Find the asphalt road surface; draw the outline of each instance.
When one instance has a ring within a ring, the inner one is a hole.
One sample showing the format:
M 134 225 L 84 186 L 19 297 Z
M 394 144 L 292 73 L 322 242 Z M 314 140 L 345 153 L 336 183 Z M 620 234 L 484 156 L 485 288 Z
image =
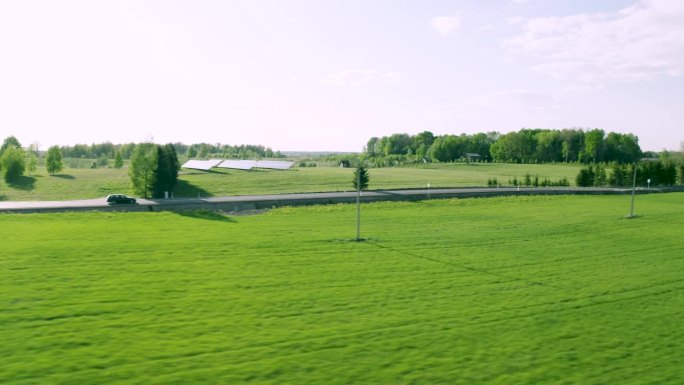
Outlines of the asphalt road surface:
M 137 198 L 137 204 L 119 204 L 109 205 L 104 198 L 81 200 L 59 201 L 0 201 L 0 212 L 39 212 L 99 210 L 106 211 L 144 211 L 196 209 L 222 209 L 226 207 L 235 207 L 237 212 L 241 209 L 276 207 L 280 206 L 353 202 L 356 198 L 356 192 L 323 192 L 316 193 L 279 194 L 196 198 L 158 199 L 147 199 Z M 558 187 L 559 188 L 507 187 L 505 188 L 460 188 L 438 189 L 379 190 L 362 192 L 361 199 L 365 201 L 418 200 L 426 199 L 478 197 L 516 195 L 599 194 L 628 194 L 631 189 Z M 651 189 L 648 192 L 655 192 L 660 190 Z M 647 192 L 641 189 L 640 193 Z

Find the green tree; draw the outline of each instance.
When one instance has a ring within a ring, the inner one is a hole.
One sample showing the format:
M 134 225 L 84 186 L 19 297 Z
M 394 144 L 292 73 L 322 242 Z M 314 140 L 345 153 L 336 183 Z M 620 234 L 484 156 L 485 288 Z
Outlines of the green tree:
M 368 156 L 372 157 L 377 156 L 381 154 L 381 151 L 379 147 L 379 143 L 380 139 L 376 137 L 371 137 L 368 141 L 365 147 L 365 151 Z
M 604 144 L 604 161 L 616 161 L 622 163 L 631 163 L 637 160 L 641 157 L 641 150 L 638 144 L 638 138 L 631 134 L 622 134 L 610 132 L 605 139 Z
M 59 146 L 55 145 L 56 146 L 51 146 L 48 150 L 45 161 L 47 170 L 51 175 L 53 175 L 61 171 L 63 168 L 62 154 Z
M 603 161 L 603 158 L 605 147 L 604 139 L 605 133 L 603 130 L 597 129 L 589 131 L 585 134 L 585 145 L 584 150 L 582 156 L 582 160 L 587 163 L 597 163 Z
M 180 166 L 174 146 L 170 143 L 163 146 L 156 146 L 157 156 L 157 165 L 154 173 L 155 179 L 153 189 L 153 197 L 164 197 L 165 192 L 172 192 L 177 182 Z
M 5 150 L 12 146 L 18 149 L 21 149 L 22 147 L 20 143 L 17 139 L 17 138 L 13 136 L 6 137 L 3 143 L 1 147 L 0 145 L 0 157 L 4 152 Z
M 562 148 L 561 152 L 563 160 L 566 162 L 575 162 L 579 160 L 581 152 L 584 146 L 584 132 L 579 129 L 564 129 L 560 131 L 562 142 Z
M 131 158 L 129 170 L 129 175 L 133 189 L 136 193 L 146 198 L 153 192 L 155 180 L 155 172 L 157 165 L 157 153 L 156 146 L 151 143 L 143 143 L 136 145 Z
M 559 131 L 555 130 L 545 130 L 537 134 L 536 160 L 539 162 L 555 162 L 563 160 L 563 140 Z
M 28 172 L 30 176 L 32 174 L 31 173 L 36 171 L 37 167 L 37 161 L 38 161 L 37 157 L 35 153 L 31 151 L 28 151 L 26 155 L 26 169 Z
M 116 152 L 116 153 L 114 161 L 114 167 L 118 169 L 123 167 L 124 162 L 123 157 L 123 156 L 120 150 Z
M 628 169 L 624 165 L 619 163 L 615 163 L 612 168 L 612 171 L 608 179 L 608 185 L 612 186 L 621 187 L 630 185 L 631 180 Z
M 369 177 L 367 169 L 361 165 L 355 169 L 353 182 L 353 186 L 357 191 L 357 222 L 356 237 L 356 241 L 360 241 L 360 199 L 361 191 L 367 189 L 369 184 Z
M 369 183 L 369 176 L 368 171 L 365 167 L 361 165 L 356 168 L 354 172 L 353 185 L 354 190 L 367 190 Z
M 433 143 L 435 139 L 435 137 L 433 133 L 429 131 L 424 131 L 412 137 L 412 144 L 411 144 L 414 154 L 415 154 L 421 157 L 425 157 L 430 147 Z
M 522 163 L 531 161 L 535 155 L 536 151 L 536 136 L 534 130 L 523 129 L 518 132 L 511 132 L 501 136 L 492 145 L 490 149 L 492 158 L 496 161 L 501 162 L 509 162 Z
M 607 183 L 607 178 L 605 169 L 601 164 L 597 164 L 595 165 L 594 176 L 593 185 L 596 187 L 602 187 L 606 185 Z
M 594 185 L 594 171 L 592 166 L 590 166 L 581 169 L 578 174 L 576 178 L 576 185 L 580 187 L 590 187 Z
M 193 145 L 189 147 L 186 152 L 186 156 L 189 158 L 195 158 L 197 155 L 197 150 L 196 145 Z
M 0 158 L 0 163 L 5 181 L 9 183 L 14 182 L 21 176 L 23 175 L 25 168 L 25 157 L 24 152 L 22 149 L 10 144 L 4 149 Z

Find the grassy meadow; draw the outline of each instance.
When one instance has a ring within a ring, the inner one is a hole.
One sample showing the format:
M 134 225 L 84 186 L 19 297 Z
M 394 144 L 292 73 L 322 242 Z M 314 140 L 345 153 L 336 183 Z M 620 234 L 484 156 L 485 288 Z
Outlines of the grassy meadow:
M 684 354 L 684 237 L 684 193 L 637 196 L 635 219 L 623 219 L 629 208 L 628 196 L 568 196 L 520 197 L 367 204 L 362 209 L 364 242 L 354 242 L 355 206 L 338 205 L 275 209 L 260 215 L 231 217 L 209 212 L 91 213 L 0 215 L 0 300 L 0 384 L 583 384 L 680 384 L 684 374 L 681 358 Z
M 174 193 L 175 197 L 220 196 L 303 192 L 350 191 L 353 169 L 334 167 L 310 167 L 286 171 L 266 170 L 245 171 L 235 170 L 220 170 L 209 172 L 183 169 Z M 556 181 L 564 177 L 573 183 L 580 167 L 576 165 L 560 164 L 531 165 L 523 164 L 471 164 L 456 163 L 452 164 L 431 164 L 414 167 L 399 167 L 370 169 L 370 189 L 423 188 L 429 183 L 433 187 L 486 186 L 488 178 L 497 178 L 500 184 L 505 184 L 514 177 L 521 179 L 528 173 Z M 109 168 L 66 168 L 60 175 L 50 176 L 42 167 L 32 174 L 24 176 L 16 183 L 9 185 L 0 179 L 0 200 L 61 200 L 99 198 L 111 193 L 129 193 L 130 183 L 126 168 L 119 169 Z

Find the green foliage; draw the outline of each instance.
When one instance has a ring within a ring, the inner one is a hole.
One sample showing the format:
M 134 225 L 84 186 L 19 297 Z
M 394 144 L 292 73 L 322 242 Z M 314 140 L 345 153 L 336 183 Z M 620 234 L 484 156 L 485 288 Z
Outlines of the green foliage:
M 489 384 L 493 385 L 630 384 L 679 384 L 681 377 L 680 357 L 684 356 L 682 276 L 683 267 L 681 230 L 684 226 L 684 194 L 651 194 L 638 198 L 639 220 L 622 220 L 629 201 L 623 196 L 524 197 L 368 204 L 364 206 L 366 242 L 360 243 L 344 239 L 355 214 L 353 204 L 277 209 L 261 215 L 233 217 L 204 213 L 96 213 L 0 215 L 0 234 L 11 234 L 0 255 L 2 385 L 35 384 L 334 384 Z
M 532 186 L 532 179 L 530 174 L 526 172 L 524 180 L 524 185 L 530 187 L 528 186 Z
M 22 149 L 11 144 L 2 151 L 2 155 L 0 157 L 0 163 L 4 180 L 8 183 L 15 182 L 24 174 L 25 168 L 25 155 Z
M 133 152 L 129 169 L 129 175 L 134 192 L 146 198 L 152 194 L 155 184 L 155 172 L 157 165 L 157 150 L 155 145 L 151 143 L 141 143 L 136 146 Z
M 587 132 L 584 137 L 585 141 L 584 149 L 580 156 L 584 163 L 594 163 L 603 161 L 604 150 L 605 146 L 604 140 L 605 132 L 599 129 L 595 129 Z
M 173 191 L 178 179 L 178 173 L 180 169 L 180 165 L 173 145 L 169 143 L 163 146 L 156 145 L 157 157 L 157 164 L 154 173 L 154 183 L 152 188 L 153 196 L 159 198 L 165 196 L 165 192 L 171 193 Z
M 548 129 L 529 129 L 525 128 L 515 132 L 510 132 L 503 135 L 496 132 L 485 133 L 435 136 L 428 131 L 412 136 L 405 134 L 395 134 L 380 138 L 374 137 L 370 139 L 365 147 L 364 152 L 372 159 L 390 156 L 410 156 L 427 157 L 436 162 L 452 162 L 467 158 L 466 154 L 479 154 L 482 161 L 522 163 L 574 162 L 595 163 L 608 162 L 629 163 L 640 158 L 642 154 L 636 135 L 610 132 L 607 136 L 603 130 L 595 129 L 585 132 L 579 129 L 552 130 Z
M 604 161 L 614 161 L 618 163 L 632 163 L 638 160 L 641 156 L 641 150 L 638 144 L 638 138 L 632 134 L 621 134 L 612 132 L 607 135 L 604 145 L 605 153 Z
M 580 187 L 602 187 L 607 185 L 609 180 L 606 173 L 605 167 L 599 163 L 591 165 L 585 167 L 580 170 L 576 177 L 576 185 Z
M 612 186 L 621 187 L 626 187 L 631 186 L 632 182 L 632 176 L 631 172 L 634 170 L 630 166 L 623 164 L 618 163 L 612 165 L 612 171 L 608 179 L 608 185 Z
M 213 157 L 236 158 L 244 159 L 249 158 L 277 158 L 284 157 L 279 151 L 275 151 L 260 145 L 245 145 L 233 146 L 219 143 L 215 144 L 203 143 L 192 144 L 174 143 L 177 152 L 184 154 L 188 157 L 193 159 L 200 151 L 202 157 Z M 108 142 L 93 144 L 78 144 L 71 146 L 61 146 L 62 153 L 65 158 L 104 159 L 115 159 L 117 152 L 121 152 L 123 159 L 130 159 L 136 146 L 136 143 L 114 144 Z M 106 166 L 99 160 L 99 167 Z
M 48 172 L 53 175 L 59 172 L 63 169 L 63 164 L 62 155 L 60 147 L 55 145 L 49 148 L 46 157 L 46 168 Z
M 501 136 L 498 140 L 491 145 L 491 155 L 493 160 L 500 162 L 529 163 L 533 160 L 536 152 L 536 140 L 535 135 L 537 131 L 524 129 L 518 132 L 511 132 Z
M 596 164 L 595 167 L 594 171 L 594 175 L 593 186 L 596 187 L 602 187 L 606 186 L 607 182 L 607 177 L 605 169 L 602 164 Z
M 183 171 L 174 190 L 174 197 L 196 197 L 199 189 L 203 196 L 214 196 L 332 191 L 350 191 L 351 170 L 342 168 L 335 161 L 325 168 L 312 162 L 309 167 L 299 169 L 295 172 L 270 171 L 248 172 L 229 170 L 218 170 L 211 172 Z M 575 164 L 553 164 L 535 165 L 488 163 L 467 164 L 463 163 L 423 163 L 408 167 L 373 168 L 373 189 L 422 188 L 429 182 L 434 188 L 453 187 L 482 186 L 488 178 L 496 178 L 501 185 L 513 175 L 521 176 L 528 172 L 542 179 L 557 180 L 565 177 L 573 180 L 580 167 Z M 1 194 L 8 200 L 56 200 L 97 198 L 112 193 L 136 194 L 131 188 L 128 168 L 119 169 L 109 168 L 89 169 L 92 160 L 78 159 L 83 165 L 69 170 L 70 178 L 36 178 L 34 188 L 30 190 L 14 189 L 3 189 Z M 48 173 L 39 164 L 37 173 Z M 71 159 L 64 159 L 65 165 L 70 165 Z M 4 183 L 0 177 L 0 190 Z
M 594 171 L 592 166 L 587 166 L 589 167 L 582 168 L 577 175 L 575 183 L 579 187 L 590 187 L 594 185 Z
M 101 155 L 97 160 L 97 167 L 107 167 L 109 163 L 109 160 L 107 156 L 103 155 Z
M 583 187 L 590 186 L 606 186 L 627 187 L 633 185 L 633 166 L 626 165 L 617 163 L 612 165 L 612 171 L 609 177 L 606 178 L 606 173 L 605 168 L 600 164 L 591 165 L 582 169 L 577 176 L 576 184 Z M 637 186 L 669 186 L 677 184 L 677 167 L 673 162 L 653 161 L 638 162 L 636 181 Z
M 27 170 L 29 175 L 36 171 L 37 167 L 38 160 L 36 155 L 34 152 L 30 151 L 26 153 L 26 172 Z
M 4 151 L 11 147 L 14 147 L 21 150 L 22 146 L 16 137 L 12 136 L 8 136 L 10 137 L 5 138 L 3 142 L 2 146 L 0 146 L 0 155 L 1 157 L 4 152 Z
M 115 155 L 114 163 L 114 167 L 118 169 L 122 168 L 124 164 L 123 156 L 121 151 L 117 151 Z
M 638 163 L 637 178 L 637 185 L 642 186 L 648 186 L 648 179 L 651 179 L 650 186 L 669 186 L 677 184 L 677 168 L 675 164 L 669 161 L 665 162 L 661 161 L 646 161 Z
M 367 169 L 363 166 L 358 166 L 354 172 L 353 179 L 353 183 L 352 185 L 354 190 L 367 190 L 369 183 L 369 174 Z

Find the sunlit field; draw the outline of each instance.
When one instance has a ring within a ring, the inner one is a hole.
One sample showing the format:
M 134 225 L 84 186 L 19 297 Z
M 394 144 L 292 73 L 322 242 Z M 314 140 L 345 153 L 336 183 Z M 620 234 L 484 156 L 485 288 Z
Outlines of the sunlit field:
M 362 242 L 355 242 L 355 206 L 341 205 L 275 209 L 260 215 L 229 217 L 214 213 L 91 213 L 0 215 L 0 358 L 0 384 L 503 384 L 682 384 L 684 347 L 684 237 L 684 193 L 637 196 L 635 219 L 623 219 L 629 208 L 628 196 L 584 196 L 522 197 L 365 204 L 362 209 Z
M 175 197 L 219 196 L 330 191 L 347 191 L 351 189 L 353 169 L 334 167 L 306 167 L 287 171 L 265 170 L 245 171 L 220 169 L 210 172 L 182 169 L 174 193 Z M 415 167 L 370 168 L 370 189 L 425 188 L 429 182 L 432 187 L 486 186 L 489 178 L 496 178 L 500 184 L 507 184 L 515 177 L 522 181 L 526 173 L 555 181 L 565 177 L 573 184 L 580 167 L 576 165 L 560 164 L 533 165 L 525 164 L 432 164 Z M 131 193 L 127 169 L 101 168 L 96 169 L 66 168 L 60 174 L 51 176 L 42 167 L 35 172 L 22 177 L 15 183 L 8 185 L 0 179 L 0 200 L 61 200 L 98 198 L 113 193 Z

